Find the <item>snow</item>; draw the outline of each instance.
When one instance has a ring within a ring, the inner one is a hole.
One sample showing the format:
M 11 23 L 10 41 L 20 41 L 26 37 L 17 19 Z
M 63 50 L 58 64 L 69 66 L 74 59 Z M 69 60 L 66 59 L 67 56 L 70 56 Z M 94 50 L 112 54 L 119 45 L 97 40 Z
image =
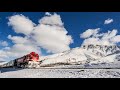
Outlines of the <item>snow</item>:
M 89 46 L 81 47 L 73 48 L 73 49 L 60 53 L 47 56 L 42 56 L 40 57 L 40 61 L 42 61 L 40 65 L 37 69 L 18 69 L 10 68 L 2 69 L 0 74 L 0 78 L 117 78 L 115 77 L 119 78 L 120 76 L 120 47 L 114 46 L 103 46 L 97 45 L 99 46 L 87 45 Z M 0 63 L 1 66 L 3 64 L 1 63 Z
M 0 75 L 0 78 L 120 78 L 120 69 L 62 69 L 58 68 L 60 69 L 50 68 L 51 69 L 47 68 L 43 68 L 39 69 L 26 69 L 9 71 L 9 69 L 7 72 L 7 69 L 5 73 L 5 69 Z
M 83 46 L 71 49 L 71 50 L 56 54 L 50 55 L 46 57 L 41 57 L 41 61 L 42 60 L 44 61 L 40 64 L 42 65 L 40 66 L 50 64 L 65 63 L 74 64 L 72 63 L 79 64 L 85 64 L 87 63 L 92 64 L 107 63 L 115 62 L 115 61 L 119 60 L 120 54 L 120 47 L 114 45 L 112 46 L 96 45 L 97 46 L 93 45 L 85 45 L 87 46 Z
M 83 65 L 88 64 L 92 65 L 91 64 L 108 63 L 111 63 L 117 61 L 119 61 L 120 59 L 120 47 L 114 46 L 115 45 L 111 46 L 97 45 L 98 46 L 90 45 L 85 45 L 87 46 L 83 46 L 71 49 L 72 50 L 64 51 L 64 52 L 51 55 L 45 56 L 41 56 L 40 58 L 40 62 L 41 60 L 40 66 L 46 66 L 54 64 L 78 64 Z

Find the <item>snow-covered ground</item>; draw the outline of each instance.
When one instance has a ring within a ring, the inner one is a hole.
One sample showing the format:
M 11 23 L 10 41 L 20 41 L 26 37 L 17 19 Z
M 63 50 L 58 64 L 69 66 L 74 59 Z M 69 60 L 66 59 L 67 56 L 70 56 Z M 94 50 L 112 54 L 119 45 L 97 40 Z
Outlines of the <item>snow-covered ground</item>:
M 51 67 L 47 68 L 33 69 L 17 69 L 19 70 L 11 68 L 4 69 L 0 70 L 2 71 L 0 74 L 0 78 L 120 78 L 120 69 L 83 69 L 73 68 L 75 69 L 70 68 L 66 69 L 68 68 L 63 68 L 61 69 L 60 67 L 54 68 L 56 67 L 52 68 L 53 67 L 49 68 Z

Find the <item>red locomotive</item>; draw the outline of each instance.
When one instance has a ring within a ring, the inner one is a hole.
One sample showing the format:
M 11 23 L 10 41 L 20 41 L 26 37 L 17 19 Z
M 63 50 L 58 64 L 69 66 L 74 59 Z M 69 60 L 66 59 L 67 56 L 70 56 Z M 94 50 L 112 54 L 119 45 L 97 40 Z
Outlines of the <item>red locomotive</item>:
M 31 52 L 31 53 L 24 56 L 20 58 L 14 60 L 14 65 L 12 66 L 19 67 L 23 67 L 23 68 L 27 66 L 29 62 L 29 61 L 38 62 L 39 60 L 39 55 L 36 53 L 35 52 Z
M 15 59 L 16 60 L 12 60 L 0 66 L 0 67 L 5 68 L 13 67 L 20 68 L 36 68 L 38 66 L 39 68 L 40 63 L 39 59 L 39 55 L 37 53 L 33 52 L 31 52 L 31 53 L 23 56 L 23 57 Z

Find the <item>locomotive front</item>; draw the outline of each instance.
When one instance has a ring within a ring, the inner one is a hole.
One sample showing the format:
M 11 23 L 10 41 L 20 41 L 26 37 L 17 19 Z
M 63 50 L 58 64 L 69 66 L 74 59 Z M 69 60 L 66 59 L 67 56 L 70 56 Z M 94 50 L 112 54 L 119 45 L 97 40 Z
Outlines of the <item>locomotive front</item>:
M 24 56 L 20 58 L 16 59 L 15 58 L 14 66 L 17 67 L 22 67 L 23 68 L 31 66 L 33 67 L 33 64 L 35 68 L 35 64 L 38 64 L 39 62 L 39 55 L 37 53 L 33 52 L 31 52 L 31 53 Z

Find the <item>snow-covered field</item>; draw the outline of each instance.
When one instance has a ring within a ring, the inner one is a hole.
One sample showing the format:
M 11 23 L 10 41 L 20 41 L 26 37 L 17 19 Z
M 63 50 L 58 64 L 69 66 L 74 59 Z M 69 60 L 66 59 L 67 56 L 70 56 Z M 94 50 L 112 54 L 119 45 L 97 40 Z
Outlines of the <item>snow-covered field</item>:
M 61 68 L 48 68 L 32 69 L 22 69 L 20 70 L 19 68 L 19 70 L 11 68 L 6 68 L 8 69 L 4 69 L 0 70 L 2 71 L 0 74 L 0 78 L 120 78 L 120 69 L 82 69 L 74 68 L 75 69 L 68 68 L 70 69 L 65 68 L 59 69 Z

